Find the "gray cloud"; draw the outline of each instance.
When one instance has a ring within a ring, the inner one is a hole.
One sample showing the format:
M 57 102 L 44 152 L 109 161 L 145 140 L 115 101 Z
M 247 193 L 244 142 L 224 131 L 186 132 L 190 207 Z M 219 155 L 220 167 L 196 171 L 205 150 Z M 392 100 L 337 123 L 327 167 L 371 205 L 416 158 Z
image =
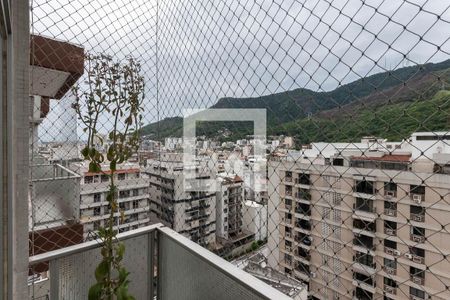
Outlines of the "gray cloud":
M 179 115 L 183 108 L 207 107 L 215 103 L 219 98 L 227 96 L 240 97 L 256 96 L 303 87 L 317 91 L 333 89 L 340 85 L 374 73 L 407 65 L 441 61 L 450 58 L 450 1 L 436 0 L 369 0 L 311 0 L 305 1 L 283 0 L 268 1 L 264 0 L 250 1 L 229 0 L 195 1 L 181 0 L 175 1 L 159 0 L 157 17 L 156 1 L 138 0 L 95 1 L 83 0 L 35 0 L 33 14 L 33 32 L 82 44 L 88 51 L 105 52 L 119 59 L 131 55 L 140 59 L 143 64 L 147 83 L 146 122 L 156 121 L 158 108 L 160 118 Z M 60 116 L 51 113 L 43 128 Z M 159 81 L 158 89 L 159 103 L 156 102 L 156 77 Z M 109 120 L 104 120 L 106 127 Z

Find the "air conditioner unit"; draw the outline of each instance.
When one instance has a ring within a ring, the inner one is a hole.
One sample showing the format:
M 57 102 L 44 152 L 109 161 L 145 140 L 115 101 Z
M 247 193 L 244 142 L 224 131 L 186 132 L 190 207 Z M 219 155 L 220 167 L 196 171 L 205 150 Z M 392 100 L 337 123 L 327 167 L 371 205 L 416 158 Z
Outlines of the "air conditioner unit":
M 421 277 L 413 276 L 412 279 L 413 282 L 417 284 L 421 284 L 419 285 L 423 284 L 423 279 Z
M 385 212 L 386 215 L 391 216 L 395 216 L 395 211 L 390 209 L 386 209 Z
M 393 252 L 394 256 L 400 256 L 401 254 L 402 253 L 398 250 L 394 250 Z
M 389 274 L 394 275 L 396 273 L 395 270 L 396 269 L 390 268 L 385 268 L 385 272 Z
M 389 197 L 394 197 L 395 196 L 395 192 L 393 191 L 387 191 L 386 190 L 385 195 Z
M 395 289 L 393 287 L 389 286 L 384 286 L 384 290 L 387 292 L 392 294 L 395 293 Z
M 413 213 L 412 218 L 413 221 L 422 222 L 424 221 L 424 215 L 420 215 L 414 214 Z
M 412 259 L 413 257 L 413 255 L 409 253 L 405 253 L 405 255 L 404 256 L 409 259 Z
M 420 204 L 422 201 L 422 195 L 418 194 L 414 194 L 413 197 L 413 201 L 417 203 L 418 204 Z
M 310 275 L 312 278 L 316 278 L 316 276 L 317 276 L 315 272 L 311 272 Z
M 424 237 L 422 236 L 412 235 L 412 240 L 415 242 L 421 243 L 424 242 Z
M 314 241 L 313 237 L 309 237 L 310 242 L 312 243 Z

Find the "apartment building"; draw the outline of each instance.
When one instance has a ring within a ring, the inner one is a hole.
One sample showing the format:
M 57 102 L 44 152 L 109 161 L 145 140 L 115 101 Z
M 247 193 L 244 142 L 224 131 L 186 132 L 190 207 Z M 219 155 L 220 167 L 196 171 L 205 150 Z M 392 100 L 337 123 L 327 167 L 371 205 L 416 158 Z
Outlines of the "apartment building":
M 215 173 L 205 167 L 199 162 L 191 166 L 184 166 L 181 153 L 161 153 L 157 159 L 147 161 L 147 166 L 144 171 L 149 181 L 150 210 L 150 214 L 152 222 L 161 222 L 194 241 L 204 246 L 215 247 L 216 237 L 216 208 L 215 204 L 216 196 L 216 192 L 194 191 L 186 191 L 184 188 L 185 173 L 183 172 L 185 168 L 193 168 L 197 174 L 196 178 L 209 179 L 214 179 Z
M 142 172 L 138 164 L 125 163 L 118 166 L 115 175 L 115 184 L 118 190 L 118 202 L 120 209 L 124 215 L 124 221 L 120 220 L 121 212 L 115 213 L 115 227 L 119 232 L 123 232 L 145 226 L 150 224 L 149 212 L 150 208 L 149 202 L 148 183 L 148 178 L 146 174 Z M 101 227 L 106 226 L 110 212 L 110 208 L 107 200 L 107 196 L 109 189 L 109 171 L 107 165 L 102 166 L 103 173 L 93 173 L 88 171 L 88 165 L 84 162 L 70 165 L 72 169 L 81 175 L 80 190 L 80 221 L 84 227 L 84 236 L 85 240 L 93 239 L 97 230 Z
M 219 243 L 224 246 L 227 246 L 231 249 L 244 246 L 254 241 L 255 239 L 255 233 L 245 229 L 243 225 L 243 206 L 244 182 L 239 176 L 222 173 L 218 175 L 217 179 L 219 189 L 216 193 L 216 236 Z
M 397 143 L 389 143 L 384 140 L 368 138 L 358 143 L 314 143 L 297 152 L 291 152 L 284 158 L 271 161 L 269 167 L 270 178 L 269 183 L 269 213 L 273 212 L 269 221 L 269 237 L 268 246 L 273 255 L 269 256 L 269 265 L 283 271 L 308 284 L 310 297 L 317 299 L 450 299 L 450 273 L 450 262 L 448 258 L 450 251 L 449 235 L 450 204 L 450 135 L 445 132 L 415 133 L 407 140 Z

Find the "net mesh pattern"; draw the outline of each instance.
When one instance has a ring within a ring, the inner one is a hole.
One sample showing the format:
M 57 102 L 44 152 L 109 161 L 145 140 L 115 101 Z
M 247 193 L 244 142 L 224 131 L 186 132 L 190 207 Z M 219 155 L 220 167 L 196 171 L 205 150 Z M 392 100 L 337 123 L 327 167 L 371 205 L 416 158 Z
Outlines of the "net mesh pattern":
M 107 59 L 118 67 L 132 60 L 140 65 L 139 75 L 143 78 L 142 118 L 139 122 L 139 148 L 117 166 L 116 179 L 119 206 L 114 217 L 115 231 L 125 232 L 160 222 L 293 297 L 302 293 L 312 299 L 450 299 L 450 270 L 450 231 L 450 2 L 446 0 L 347 0 L 201 1 L 135 0 L 32 0 L 31 4 L 30 75 L 30 147 L 29 252 L 31 256 L 92 240 L 99 240 L 98 230 L 106 225 L 111 209 L 107 199 L 109 187 L 108 164 L 102 165 L 102 171 L 92 171 L 82 152 L 88 137 L 82 117 L 91 114 L 87 102 L 76 107 L 76 94 L 88 93 L 94 85 L 95 60 Z M 185 170 L 193 166 L 183 163 L 183 123 L 186 110 L 237 109 L 252 114 L 252 109 L 266 109 L 265 155 L 255 156 L 256 140 L 251 121 L 196 121 L 195 165 L 197 178 L 210 178 L 217 183 L 215 191 L 185 190 Z M 49 264 L 43 263 L 29 268 L 30 299 L 48 294 Z M 106 157 L 115 119 L 105 114 L 98 115 L 94 145 Z M 251 171 L 260 162 L 264 163 L 264 176 L 254 177 L 240 171 L 244 167 Z M 139 244 L 127 243 L 127 251 L 139 253 Z M 79 258 L 79 264 L 89 264 L 88 259 Z M 126 121 L 117 126 L 126 129 Z

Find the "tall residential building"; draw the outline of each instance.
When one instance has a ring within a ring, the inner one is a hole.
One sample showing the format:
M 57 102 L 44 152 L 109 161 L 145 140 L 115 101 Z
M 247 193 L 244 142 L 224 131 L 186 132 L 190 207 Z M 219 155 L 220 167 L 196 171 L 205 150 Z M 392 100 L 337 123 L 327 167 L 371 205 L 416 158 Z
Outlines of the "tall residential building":
M 120 232 L 126 231 L 149 225 L 150 221 L 149 216 L 149 208 L 148 178 L 145 173 L 141 172 L 139 165 L 135 164 L 126 163 L 119 165 L 115 174 L 115 184 L 118 190 L 118 202 L 120 209 L 124 215 L 124 221 L 120 220 L 121 212 L 116 212 L 115 217 L 116 228 Z M 109 191 L 109 176 L 110 172 L 106 165 L 102 167 L 103 173 L 89 173 L 87 164 L 83 162 L 70 165 L 72 169 L 81 175 L 80 194 L 80 220 L 84 227 L 84 238 L 88 240 L 94 238 L 96 231 L 101 227 L 107 225 L 107 220 L 110 213 L 110 208 L 106 198 Z
M 230 248 L 230 250 L 247 245 L 255 240 L 255 233 L 244 229 L 243 224 L 243 196 L 244 192 L 243 188 L 244 182 L 238 175 L 218 174 L 217 180 L 219 189 L 216 193 L 216 234 L 218 242 L 222 245 Z
M 144 173 L 148 176 L 149 180 L 150 212 L 152 222 L 161 222 L 194 241 L 206 246 L 215 247 L 216 221 L 216 208 L 215 204 L 216 196 L 215 192 L 193 191 L 185 191 L 184 186 L 184 168 L 191 167 L 198 173 L 198 178 L 209 179 L 214 179 L 215 173 L 206 168 L 202 167 L 201 163 L 190 166 L 184 166 L 181 153 L 161 153 L 159 158 L 154 160 L 148 160 Z
M 399 143 L 388 143 L 382 140 L 368 138 L 359 143 L 314 143 L 300 151 L 278 160 L 270 161 L 269 200 L 269 249 L 273 255 L 269 256 L 269 265 L 292 275 L 308 284 L 311 299 L 432 299 L 450 299 L 450 274 L 450 262 L 447 258 L 450 252 L 449 234 L 450 204 L 450 134 L 443 132 L 415 133 L 409 139 Z

